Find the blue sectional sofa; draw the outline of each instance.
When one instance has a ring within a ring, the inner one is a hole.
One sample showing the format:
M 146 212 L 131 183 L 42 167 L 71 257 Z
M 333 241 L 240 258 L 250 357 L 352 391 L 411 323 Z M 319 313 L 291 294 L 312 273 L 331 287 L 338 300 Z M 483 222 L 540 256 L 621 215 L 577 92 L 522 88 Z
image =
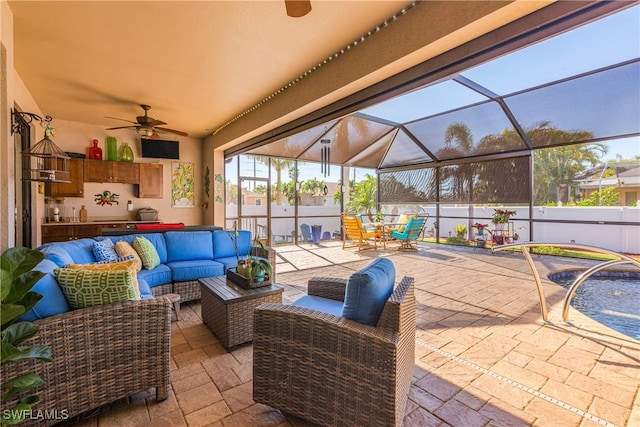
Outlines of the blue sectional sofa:
M 137 273 L 141 300 L 127 301 L 72 310 L 54 276 L 54 270 L 68 264 L 84 264 L 96 262 L 93 251 L 94 243 L 104 237 L 46 244 L 38 248 L 46 258 L 34 268 L 46 274 L 32 289 L 44 296 L 33 309 L 23 315 L 21 320 L 33 321 L 41 330 L 29 343 L 47 345 L 52 349 L 52 363 L 43 363 L 32 359 L 0 366 L 1 378 L 10 378 L 29 372 L 38 372 L 45 383 L 35 391 L 43 400 L 34 409 L 60 414 L 63 418 L 45 417 L 30 421 L 29 425 L 42 426 L 56 423 L 141 391 L 156 388 L 156 400 L 164 400 L 168 395 L 170 372 L 171 309 L 168 298 L 153 298 L 168 293 L 179 293 L 183 302 L 200 298 L 198 278 L 224 274 L 225 270 L 236 265 L 236 251 L 228 231 L 173 231 L 143 234 L 155 247 L 161 264 L 151 270 L 144 269 Z M 239 255 L 266 256 L 275 268 L 275 252 L 269 248 L 252 247 L 251 232 L 239 231 L 237 240 Z M 124 240 L 130 243 L 141 234 L 107 237 L 113 241 Z
M 170 293 L 180 294 L 182 302 L 201 298 L 197 279 L 225 274 L 226 270 L 237 265 L 236 249 L 232 239 L 233 233 L 223 230 L 213 231 L 171 231 L 160 233 L 152 233 L 79 239 L 67 242 L 58 242 L 45 244 L 38 248 L 45 255 L 45 260 L 36 269 L 48 274 L 34 289 L 46 297 L 34 308 L 35 316 L 26 316 L 32 321 L 45 315 L 58 314 L 66 309 L 60 298 L 62 292 L 55 288 L 55 279 L 52 270 L 68 264 L 87 264 L 96 262 L 93 249 L 96 240 L 109 239 L 116 244 L 120 239 L 132 244 L 135 238 L 142 236 L 149 240 L 156 250 L 160 259 L 160 264 L 151 270 L 143 269 L 137 275 L 143 300 Z M 239 229 L 237 239 L 238 255 L 242 258 L 248 255 L 260 256 L 269 260 L 274 268 L 272 277 L 275 277 L 275 252 L 270 248 L 254 247 L 251 232 Z M 58 310 L 49 306 L 49 302 L 59 306 Z

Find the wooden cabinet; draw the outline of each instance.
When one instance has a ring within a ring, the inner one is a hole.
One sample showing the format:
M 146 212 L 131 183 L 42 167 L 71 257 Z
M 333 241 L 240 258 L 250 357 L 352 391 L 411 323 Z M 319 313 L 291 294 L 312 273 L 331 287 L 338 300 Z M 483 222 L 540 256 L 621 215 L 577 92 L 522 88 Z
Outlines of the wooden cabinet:
M 163 165 L 155 163 L 139 163 L 139 178 L 138 193 L 137 197 L 142 198 L 163 198 Z
M 83 238 L 92 238 L 101 235 L 101 225 L 93 224 L 83 224 L 79 225 L 73 224 L 75 225 L 56 225 L 42 226 L 42 243 L 58 242 L 63 241 L 75 240 Z
M 84 162 L 84 182 L 107 182 L 114 183 L 139 184 L 139 164 L 137 163 L 96 160 L 86 159 Z
M 52 197 L 84 197 L 84 164 L 83 159 L 71 158 L 69 161 L 70 183 L 45 183 L 45 195 Z

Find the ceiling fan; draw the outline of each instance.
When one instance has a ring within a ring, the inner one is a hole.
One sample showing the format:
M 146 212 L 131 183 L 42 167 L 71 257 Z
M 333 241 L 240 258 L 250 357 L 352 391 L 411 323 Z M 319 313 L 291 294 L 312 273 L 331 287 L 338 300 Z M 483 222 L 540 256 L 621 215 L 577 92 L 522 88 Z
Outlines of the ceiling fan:
M 167 124 L 166 123 L 148 116 L 148 111 L 151 107 L 149 105 L 141 104 L 141 106 L 144 111 L 144 115 L 136 117 L 137 122 L 113 117 L 106 117 L 112 119 L 121 120 L 133 123 L 132 125 L 108 128 L 107 130 L 111 130 L 129 128 L 134 128 L 142 138 L 159 138 L 157 131 L 171 133 L 183 136 L 189 136 L 186 132 L 171 129 L 158 126 Z
M 293 17 L 300 17 L 304 16 L 311 11 L 311 4 L 310 0 L 285 0 L 286 11 L 288 16 Z

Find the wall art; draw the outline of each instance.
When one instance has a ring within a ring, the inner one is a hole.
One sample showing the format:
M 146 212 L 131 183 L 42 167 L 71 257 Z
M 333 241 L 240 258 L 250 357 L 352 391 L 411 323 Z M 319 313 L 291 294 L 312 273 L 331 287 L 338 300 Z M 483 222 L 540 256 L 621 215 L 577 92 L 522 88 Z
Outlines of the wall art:
M 172 207 L 180 208 L 187 207 L 194 207 L 194 164 L 187 162 L 172 162 L 172 189 L 171 193 L 172 201 Z

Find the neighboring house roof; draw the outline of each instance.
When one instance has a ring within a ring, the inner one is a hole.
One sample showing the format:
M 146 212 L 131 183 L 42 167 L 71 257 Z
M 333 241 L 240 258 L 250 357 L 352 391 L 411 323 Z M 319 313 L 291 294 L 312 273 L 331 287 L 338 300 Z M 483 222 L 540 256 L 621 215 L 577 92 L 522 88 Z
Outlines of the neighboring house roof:
M 607 187 L 618 187 L 623 188 L 636 187 L 640 187 L 640 165 L 620 172 L 616 175 L 614 175 L 600 179 L 600 175 L 603 167 L 600 167 L 600 172 L 582 180 L 574 179 L 580 189 L 587 189 Z M 611 168 L 614 165 L 610 165 Z

